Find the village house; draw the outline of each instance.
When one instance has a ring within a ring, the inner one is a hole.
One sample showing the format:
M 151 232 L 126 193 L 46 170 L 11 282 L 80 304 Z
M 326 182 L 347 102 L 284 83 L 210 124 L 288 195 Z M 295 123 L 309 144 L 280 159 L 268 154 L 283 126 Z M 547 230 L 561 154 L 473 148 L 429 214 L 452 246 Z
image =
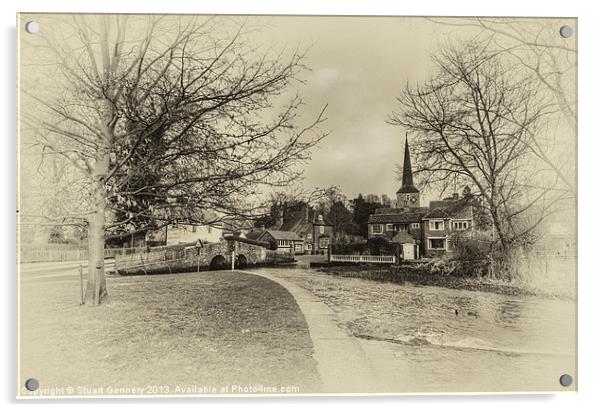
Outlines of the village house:
M 460 198 L 455 193 L 452 198 L 435 201 L 431 201 L 429 205 L 429 211 L 423 218 L 423 231 L 424 253 L 427 257 L 441 256 L 452 249 L 450 240 L 453 234 L 472 229 L 474 224 L 473 207 L 465 200 Z
M 326 254 L 333 235 L 333 226 L 324 219 L 323 215 L 312 209 L 305 203 L 300 209 L 292 212 L 287 216 L 284 216 L 281 209 L 276 222 L 269 230 L 279 232 L 279 236 L 284 237 L 285 233 L 289 233 L 287 237 L 292 239 L 294 234 L 296 238 L 301 239 L 302 244 L 299 246 L 295 242 L 295 253 L 312 254 Z M 263 233 L 258 239 L 262 240 Z
M 171 224 L 163 229 L 164 234 L 163 239 L 163 244 L 167 245 L 171 245 L 196 242 L 198 240 L 207 243 L 219 242 L 223 235 L 222 222 L 218 222 L 206 225 L 194 224 Z M 157 233 L 152 233 L 147 236 L 147 241 L 157 238 Z
M 296 254 L 301 254 L 305 251 L 303 247 L 304 243 L 303 239 L 293 232 L 267 229 L 256 239 L 259 241 L 270 242 L 275 242 L 277 246 L 276 250 L 285 251 L 292 251 Z
M 404 153 L 404 160 L 402 176 L 402 184 L 396 195 L 396 208 L 379 208 L 368 219 L 368 234 L 369 238 L 381 237 L 401 245 L 402 258 L 406 260 L 414 260 L 423 257 L 431 257 L 440 256 L 451 250 L 450 237 L 455 233 L 473 228 L 473 206 L 456 194 L 450 198 L 430 202 L 428 207 L 420 207 L 420 191 L 414 186 L 409 146 L 406 138 Z
M 172 245 L 195 242 L 199 240 L 205 243 L 213 243 L 220 242 L 224 236 L 236 236 L 245 237 L 246 233 L 253 229 L 253 225 L 249 220 L 241 218 L 226 217 L 220 218 L 214 214 L 210 214 L 212 222 L 207 224 L 175 223 L 169 225 L 161 229 L 147 232 L 145 236 L 145 244 L 153 246 L 164 245 Z

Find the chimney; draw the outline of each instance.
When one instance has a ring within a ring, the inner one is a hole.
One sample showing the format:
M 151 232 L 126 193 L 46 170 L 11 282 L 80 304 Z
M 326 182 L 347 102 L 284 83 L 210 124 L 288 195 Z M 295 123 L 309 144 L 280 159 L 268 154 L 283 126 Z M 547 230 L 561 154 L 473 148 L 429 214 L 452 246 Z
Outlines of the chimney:
M 279 230 L 283 225 L 283 207 L 284 209 L 283 205 L 278 211 L 278 214 L 276 219 L 276 223 L 277 229 L 275 230 Z
M 459 195 L 457 192 L 455 194 L 454 192 L 452 196 L 453 200 L 457 200 L 459 199 Z
M 322 214 L 319 214 L 317 220 L 319 224 L 320 222 L 320 224 L 324 223 Z

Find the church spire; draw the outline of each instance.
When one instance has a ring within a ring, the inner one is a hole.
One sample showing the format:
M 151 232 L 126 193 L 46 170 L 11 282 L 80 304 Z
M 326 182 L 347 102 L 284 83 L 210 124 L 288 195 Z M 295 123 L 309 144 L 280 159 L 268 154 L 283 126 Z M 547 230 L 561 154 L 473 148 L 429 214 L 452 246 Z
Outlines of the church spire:
M 414 186 L 412 169 L 410 155 L 409 146 L 406 133 L 405 145 L 404 156 L 403 168 L 402 179 L 402 185 L 396 193 L 416 193 L 420 191 Z

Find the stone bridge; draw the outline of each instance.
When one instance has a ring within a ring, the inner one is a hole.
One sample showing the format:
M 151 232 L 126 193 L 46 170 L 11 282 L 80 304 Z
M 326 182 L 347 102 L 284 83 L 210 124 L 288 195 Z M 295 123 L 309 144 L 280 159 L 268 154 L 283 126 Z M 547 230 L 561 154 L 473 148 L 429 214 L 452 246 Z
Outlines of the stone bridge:
M 288 252 L 270 250 L 262 246 L 234 240 L 228 240 L 216 243 L 206 243 L 201 246 L 197 244 L 189 244 L 155 248 L 148 251 L 124 255 L 116 255 L 115 260 L 115 270 L 122 275 L 172 273 L 187 272 L 201 270 L 219 270 L 232 268 L 232 261 L 234 261 L 234 268 L 245 268 L 255 266 L 264 266 L 294 261 L 294 255 Z

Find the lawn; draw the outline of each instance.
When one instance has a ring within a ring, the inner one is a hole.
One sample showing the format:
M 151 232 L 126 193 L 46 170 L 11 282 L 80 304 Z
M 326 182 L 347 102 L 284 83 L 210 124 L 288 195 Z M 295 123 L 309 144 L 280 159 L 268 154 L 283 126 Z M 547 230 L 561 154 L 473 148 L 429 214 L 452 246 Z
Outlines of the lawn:
M 306 321 L 293 298 L 283 287 L 260 276 L 224 271 L 213 272 L 127 277 L 112 277 L 108 279 L 110 303 L 97 307 L 78 305 L 79 284 L 78 280 L 25 280 L 21 282 L 21 379 L 36 377 L 42 387 L 70 387 L 107 388 L 144 388 L 148 391 L 175 394 L 188 390 L 196 392 L 228 387 L 228 393 L 247 392 L 249 387 L 298 387 L 300 392 L 311 392 L 320 388 Z

